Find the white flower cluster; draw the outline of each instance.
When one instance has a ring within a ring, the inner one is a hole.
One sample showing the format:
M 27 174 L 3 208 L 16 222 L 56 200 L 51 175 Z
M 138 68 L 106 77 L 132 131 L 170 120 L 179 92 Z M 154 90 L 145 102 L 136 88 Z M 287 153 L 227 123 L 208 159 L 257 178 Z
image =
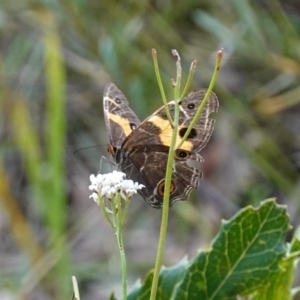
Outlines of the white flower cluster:
M 111 199 L 116 195 L 119 191 L 121 196 L 123 199 L 129 199 L 141 189 L 145 186 L 131 180 L 124 179 L 126 175 L 124 173 L 116 171 L 111 172 L 113 173 L 103 174 L 99 174 L 96 176 L 92 174 L 90 177 L 91 184 L 89 187 L 89 189 L 94 192 L 90 196 L 95 202 L 99 204 L 99 199 L 103 197 L 108 197 L 106 198 Z

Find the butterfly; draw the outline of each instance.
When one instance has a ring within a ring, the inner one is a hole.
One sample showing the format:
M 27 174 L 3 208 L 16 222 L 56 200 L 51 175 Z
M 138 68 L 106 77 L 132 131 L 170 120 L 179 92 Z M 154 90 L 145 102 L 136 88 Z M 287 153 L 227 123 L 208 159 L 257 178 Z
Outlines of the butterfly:
M 164 107 L 160 108 L 142 122 L 139 119 L 131 108 L 124 94 L 112 83 L 108 83 L 104 89 L 103 99 L 104 117 L 110 141 L 108 151 L 113 157 L 119 169 L 130 179 L 146 186 L 137 192 L 154 208 L 162 208 L 163 200 L 165 190 L 165 176 L 169 151 L 173 129 L 167 117 Z M 177 201 L 186 200 L 193 189 L 197 189 L 202 173 L 198 168 L 188 165 L 188 161 L 204 161 L 199 153 L 206 145 L 210 138 L 213 131 L 215 120 L 208 117 L 210 113 L 217 112 L 219 104 L 217 96 L 212 92 L 195 125 L 192 129 L 186 141 L 175 152 L 170 193 L 170 205 Z M 185 133 L 205 95 L 207 90 L 201 89 L 190 92 L 180 103 L 179 124 L 176 143 L 180 142 Z M 175 101 L 169 101 L 168 106 L 172 119 L 174 119 Z

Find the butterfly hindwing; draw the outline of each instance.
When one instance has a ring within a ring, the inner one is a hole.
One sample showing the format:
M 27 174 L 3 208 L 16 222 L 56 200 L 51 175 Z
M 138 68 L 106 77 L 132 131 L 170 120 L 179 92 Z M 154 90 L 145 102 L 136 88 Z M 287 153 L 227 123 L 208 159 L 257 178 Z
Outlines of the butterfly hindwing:
M 166 170 L 169 151 L 169 147 L 162 145 L 147 145 L 140 147 L 132 148 L 130 153 L 124 157 L 121 168 L 126 174 L 126 176 L 146 186 L 139 192 L 146 201 L 152 206 L 156 208 L 161 208 L 163 201 L 163 194 L 164 182 Z M 190 192 L 198 187 L 200 178 L 202 177 L 202 172 L 196 168 L 187 165 L 186 160 L 180 160 L 175 158 L 175 162 L 173 166 L 172 179 L 172 191 L 170 199 L 170 205 L 177 201 L 187 199 Z

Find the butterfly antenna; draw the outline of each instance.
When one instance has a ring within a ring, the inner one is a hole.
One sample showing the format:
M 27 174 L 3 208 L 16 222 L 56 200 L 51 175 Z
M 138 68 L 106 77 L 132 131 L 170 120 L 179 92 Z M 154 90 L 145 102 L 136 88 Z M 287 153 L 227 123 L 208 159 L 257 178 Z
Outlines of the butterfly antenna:
M 80 151 L 93 148 L 107 146 L 102 144 L 100 145 L 90 146 L 78 149 L 74 151 L 73 150 L 73 155 L 74 155 Z

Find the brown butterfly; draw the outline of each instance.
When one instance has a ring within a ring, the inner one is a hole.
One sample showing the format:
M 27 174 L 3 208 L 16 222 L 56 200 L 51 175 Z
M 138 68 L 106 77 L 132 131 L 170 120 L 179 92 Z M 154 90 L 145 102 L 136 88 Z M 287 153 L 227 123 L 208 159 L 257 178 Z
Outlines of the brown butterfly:
M 129 104 L 123 93 L 113 83 L 109 83 L 105 86 L 103 102 L 106 126 L 109 134 L 110 142 L 108 150 L 112 155 L 120 170 L 124 172 L 128 178 L 146 186 L 139 192 L 149 205 L 156 208 L 161 208 L 163 204 L 163 200 L 165 183 L 165 176 L 170 143 L 173 129 L 167 118 L 164 106 L 156 111 L 141 123 L 137 116 L 129 106 Z M 190 160 L 203 161 L 199 153 L 201 149 L 205 147 L 213 131 L 215 120 L 209 118 L 209 114 L 218 110 L 218 100 L 216 95 L 212 92 L 197 122 L 190 133 L 187 139 L 178 150 L 176 150 L 173 168 L 172 180 L 170 194 L 170 205 L 177 201 L 186 200 L 192 190 L 198 187 L 202 172 L 196 168 L 189 166 L 186 161 Z M 180 142 L 193 118 L 206 93 L 205 89 L 191 91 L 180 103 L 179 127 L 177 135 L 177 143 Z M 171 117 L 174 119 L 175 102 L 171 100 L 168 104 Z

